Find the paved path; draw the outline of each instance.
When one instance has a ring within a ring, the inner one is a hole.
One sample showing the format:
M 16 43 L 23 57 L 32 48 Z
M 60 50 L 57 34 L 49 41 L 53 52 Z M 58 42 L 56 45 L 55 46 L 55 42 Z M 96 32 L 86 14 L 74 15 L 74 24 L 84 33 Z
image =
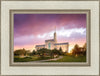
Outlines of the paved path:
M 60 56 L 57 58 L 44 60 L 32 61 L 30 62 L 42 62 L 54 60 L 62 59 L 63 57 L 64 56 Z

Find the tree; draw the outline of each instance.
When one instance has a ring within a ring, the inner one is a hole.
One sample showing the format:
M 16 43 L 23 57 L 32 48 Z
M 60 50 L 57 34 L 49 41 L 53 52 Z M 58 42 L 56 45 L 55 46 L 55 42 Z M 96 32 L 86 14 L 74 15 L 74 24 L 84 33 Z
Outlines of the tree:
M 86 42 L 83 46 L 84 49 L 83 54 L 83 55 L 87 55 L 86 54 L 87 47 Z
M 73 55 L 79 54 L 79 47 L 77 43 L 74 47 L 73 51 L 72 52 Z
M 54 55 L 59 55 L 60 54 L 59 49 L 58 51 L 55 47 L 55 49 L 51 50 L 51 58 L 54 58 Z
M 43 48 L 38 50 L 37 51 L 37 52 L 40 57 L 44 57 L 44 56 L 48 51 L 47 50 L 49 49 Z
M 63 52 L 61 46 L 59 49 L 59 55 L 63 55 Z
M 84 47 L 80 47 L 76 44 L 72 50 L 72 54 L 75 55 L 83 55 L 81 56 L 86 55 L 86 43 L 82 46 Z
M 87 48 L 86 42 L 83 46 L 84 50 L 85 52 Z
M 32 55 L 36 55 L 37 53 L 34 49 L 31 54 Z
M 23 49 L 19 49 L 14 51 L 14 55 L 18 55 L 16 56 L 22 55 L 26 55 L 26 52 L 24 48 Z
M 26 55 L 30 56 L 30 52 L 31 54 L 30 50 L 24 50 L 26 51 Z

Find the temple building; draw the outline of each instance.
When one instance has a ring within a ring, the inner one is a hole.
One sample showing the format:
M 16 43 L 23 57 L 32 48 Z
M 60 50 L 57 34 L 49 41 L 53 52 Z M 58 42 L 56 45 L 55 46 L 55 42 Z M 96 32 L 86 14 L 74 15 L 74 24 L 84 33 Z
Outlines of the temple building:
M 35 49 L 38 50 L 42 48 L 44 48 L 51 49 L 51 50 L 56 48 L 57 49 L 59 50 L 61 47 L 63 52 L 68 52 L 69 43 L 67 42 L 61 43 L 57 43 L 56 30 L 54 33 L 54 38 L 53 39 L 45 40 L 45 44 L 43 45 L 37 45 L 36 44 Z

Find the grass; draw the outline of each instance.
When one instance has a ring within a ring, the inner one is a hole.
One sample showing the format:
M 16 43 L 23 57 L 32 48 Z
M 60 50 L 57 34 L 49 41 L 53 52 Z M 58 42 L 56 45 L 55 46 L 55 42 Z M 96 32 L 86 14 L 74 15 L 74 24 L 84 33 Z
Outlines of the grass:
M 65 57 L 64 55 L 62 59 L 48 61 L 46 62 L 86 62 L 86 56 L 77 56 L 77 57 L 70 55 L 66 55 Z M 27 62 L 34 61 L 43 60 L 50 59 L 50 57 L 44 57 L 42 58 L 37 56 L 33 56 L 21 58 L 18 56 L 14 56 L 14 62 Z
M 28 62 L 32 61 L 43 60 L 50 59 L 50 57 L 46 57 L 40 58 L 42 57 L 34 56 L 26 57 L 22 58 L 18 56 L 14 56 L 14 62 Z
M 55 60 L 49 61 L 47 62 L 86 62 L 86 56 L 80 56 L 74 57 L 76 56 L 66 55 L 68 56 L 63 56 L 63 58 L 61 59 L 56 60 L 54 61 Z

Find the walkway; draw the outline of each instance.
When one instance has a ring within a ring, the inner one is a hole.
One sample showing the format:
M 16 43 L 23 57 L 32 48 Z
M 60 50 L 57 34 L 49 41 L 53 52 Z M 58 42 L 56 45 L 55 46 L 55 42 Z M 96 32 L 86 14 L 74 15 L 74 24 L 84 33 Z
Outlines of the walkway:
M 63 57 L 64 56 L 60 56 L 57 58 L 44 60 L 32 61 L 30 62 L 44 62 L 54 60 L 62 59 Z

